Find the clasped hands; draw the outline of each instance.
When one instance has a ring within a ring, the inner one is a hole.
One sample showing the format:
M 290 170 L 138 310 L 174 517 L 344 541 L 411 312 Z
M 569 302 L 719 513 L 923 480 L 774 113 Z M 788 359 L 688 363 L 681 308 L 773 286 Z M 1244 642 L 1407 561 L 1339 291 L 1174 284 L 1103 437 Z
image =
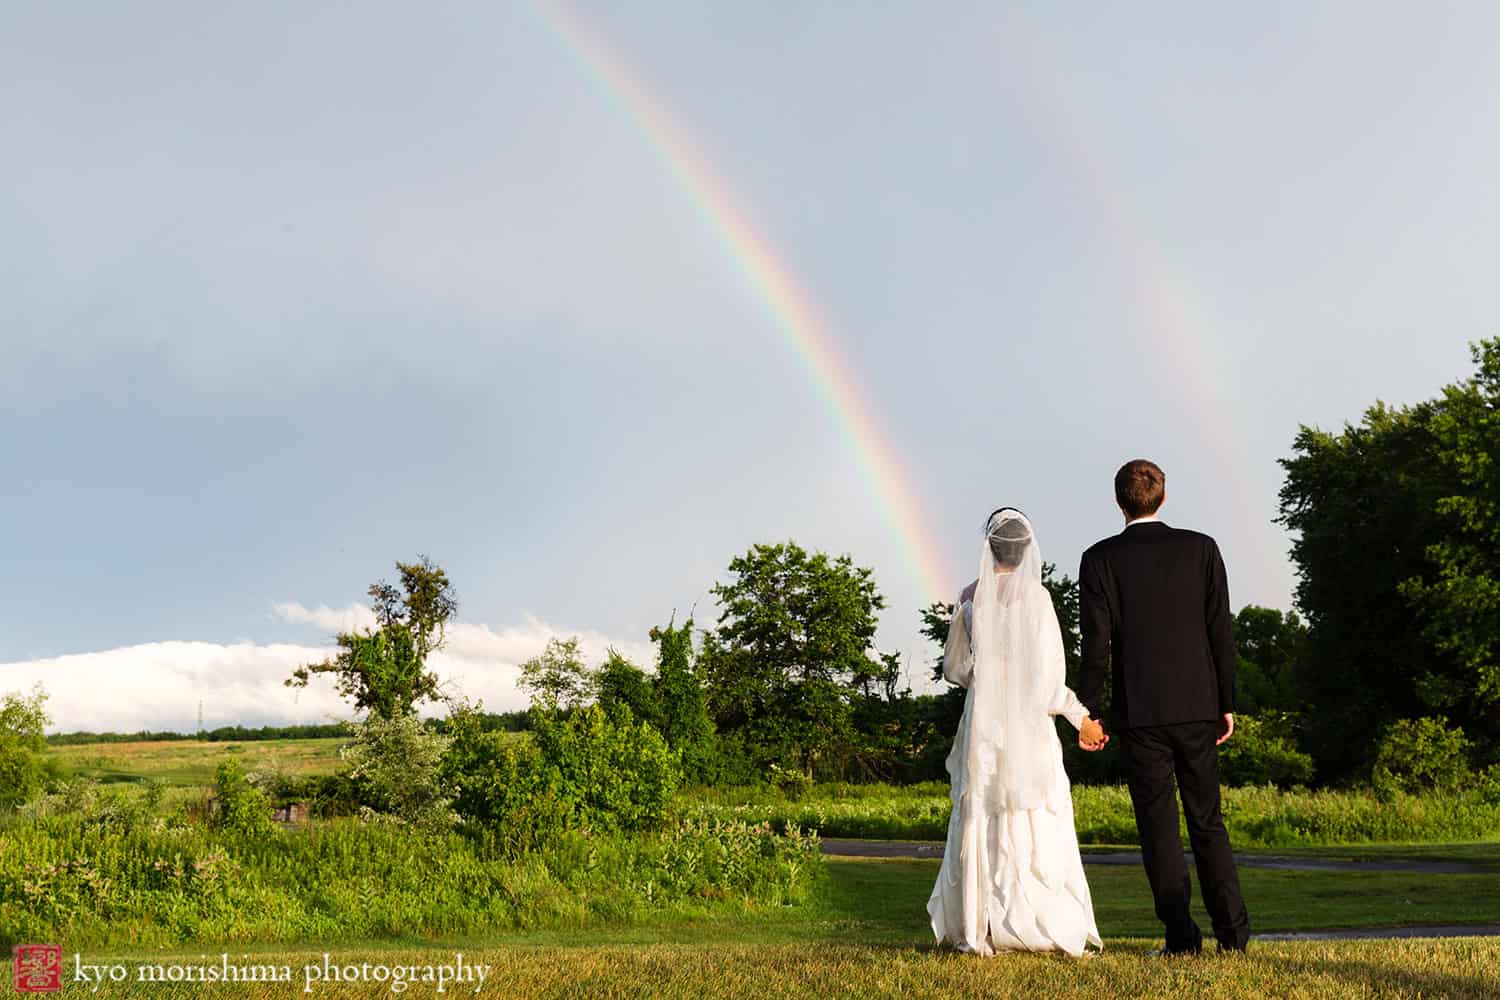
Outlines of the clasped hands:
M 1102 723 L 1086 715 L 1079 729 L 1079 745 L 1081 749 L 1092 752 L 1101 750 L 1108 744 L 1110 737 L 1104 731 Z

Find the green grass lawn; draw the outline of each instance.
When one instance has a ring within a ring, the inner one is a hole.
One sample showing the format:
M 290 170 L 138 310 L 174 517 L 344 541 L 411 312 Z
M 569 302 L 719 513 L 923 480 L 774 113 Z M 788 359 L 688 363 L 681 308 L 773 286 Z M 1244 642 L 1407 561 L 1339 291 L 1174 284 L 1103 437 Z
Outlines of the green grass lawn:
M 488 965 L 485 985 L 477 995 L 520 1000 L 557 997 L 661 998 L 822 997 L 1098 997 L 1202 998 L 1207 997 L 1426 998 L 1494 998 L 1500 990 L 1500 943 L 1490 940 L 1275 943 L 1257 947 L 1243 956 L 1163 960 L 1144 957 L 1149 941 L 1112 941 L 1104 953 L 1081 961 L 1055 955 L 1004 955 L 984 960 L 935 949 L 877 945 L 851 940 L 755 945 L 729 940 L 707 945 L 599 943 L 582 936 L 560 947 L 494 944 L 463 953 L 465 962 Z M 70 982 L 62 995 L 166 997 L 436 997 L 434 985 L 418 983 L 395 995 L 389 983 L 304 984 L 304 966 L 322 964 L 323 949 L 298 949 L 260 959 L 288 967 L 290 982 L 274 984 L 179 984 L 107 985 L 96 994 L 86 984 Z M 453 962 L 454 948 L 344 949 L 331 954 L 333 963 L 424 966 Z M 201 952 L 179 956 L 145 956 L 148 962 L 205 962 Z M 450 986 L 443 996 L 473 996 L 473 985 Z M 126 972 L 133 977 L 138 956 L 125 956 Z M 231 952 L 231 962 L 249 964 Z
M 1369 844 L 1320 847 L 1291 847 L 1272 849 L 1252 849 L 1241 853 L 1294 858 L 1312 858 L 1347 861 L 1379 861 L 1450 862 L 1466 864 L 1491 872 L 1500 873 L 1500 841 L 1482 841 L 1481 842 L 1450 844 Z
M 1077 962 L 1057 955 L 1004 955 L 985 961 L 933 948 L 924 907 L 938 862 L 906 859 L 830 859 L 828 880 L 814 905 L 710 918 L 677 919 L 626 927 L 570 927 L 434 942 L 382 941 L 330 949 L 338 962 L 424 965 L 452 961 L 454 951 L 492 966 L 484 993 L 510 997 L 575 996 L 1101 996 L 1495 996 L 1500 989 L 1500 940 L 1256 943 L 1248 956 L 1162 961 L 1142 957 L 1158 941 L 1143 874 L 1137 869 L 1090 868 L 1089 879 L 1106 948 L 1102 955 Z M 1490 876 L 1297 873 L 1248 870 L 1241 875 L 1255 930 L 1500 920 L 1500 881 Z M 249 949 L 199 947 L 178 952 L 84 954 L 84 962 L 199 961 L 220 951 L 293 967 L 294 985 L 137 985 L 138 996 L 303 996 L 302 966 L 320 961 L 323 950 L 310 943 Z M 390 985 L 314 986 L 314 995 L 389 996 Z M 405 995 L 436 996 L 433 985 L 416 984 Z

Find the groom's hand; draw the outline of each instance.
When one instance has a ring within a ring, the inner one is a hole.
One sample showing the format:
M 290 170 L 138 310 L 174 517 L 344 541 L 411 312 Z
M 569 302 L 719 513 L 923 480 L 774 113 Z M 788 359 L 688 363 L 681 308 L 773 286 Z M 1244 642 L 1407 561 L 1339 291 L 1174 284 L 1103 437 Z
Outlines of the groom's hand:
M 1109 738 L 1098 721 L 1086 716 L 1079 730 L 1079 745 L 1081 749 L 1091 752 L 1101 750 L 1108 742 Z
M 1229 739 L 1232 735 L 1234 731 L 1234 719 L 1232 713 L 1224 713 L 1220 722 L 1220 734 L 1216 741 L 1216 746 L 1220 745 Z

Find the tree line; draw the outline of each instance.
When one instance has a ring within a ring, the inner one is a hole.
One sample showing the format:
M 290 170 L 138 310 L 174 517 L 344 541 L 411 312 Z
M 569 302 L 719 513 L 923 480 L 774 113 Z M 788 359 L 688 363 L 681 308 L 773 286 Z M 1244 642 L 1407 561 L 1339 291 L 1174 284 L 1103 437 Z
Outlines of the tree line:
M 1303 425 L 1293 442 L 1277 504 L 1298 576 L 1295 611 L 1246 605 L 1233 619 L 1239 662 L 1237 732 L 1221 753 L 1226 783 L 1373 784 L 1384 793 L 1460 785 L 1500 765 L 1500 743 L 1487 737 L 1500 722 L 1500 338 L 1473 346 L 1474 373 L 1443 388 L 1436 398 L 1401 407 L 1378 403 L 1336 433 Z M 556 639 L 522 667 L 521 685 L 533 697 L 530 711 L 499 716 L 468 705 L 425 728 L 473 742 L 476 734 L 528 727 L 555 747 L 581 747 L 586 730 L 604 747 L 606 720 L 637 742 L 652 733 L 672 759 L 673 782 L 742 784 L 771 780 L 792 790 L 818 779 L 907 781 L 944 778 L 943 764 L 962 710 L 963 690 L 917 695 L 903 682 L 899 657 L 874 646 L 878 615 L 886 607 L 870 569 L 787 541 L 756 545 L 732 559 L 713 591 L 718 617 L 706 627 L 674 615 L 650 632 L 656 663 L 637 665 L 612 648 L 598 665 L 586 663 L 577 639 Z M 374 719 L 403 719 L 418 702 L 441 699 L 438 678 L 427 664 L 458 604 L 445 571 L 425 558 L 397 565 L 399 581 L 370 587 L 377 627 L 338 634 L 334 657 L 295 670 L 289 686 L 327 674 L 354 706 Z M 1043 571 L 1063 628 L 1070 683 L 1077 684 L 1079 651 L 1077 583 L 1050 564 Z M 38 746 L 40 705 L 13 697 L 0 715 L 15 732 L 0 735 L 0 750 Z M 1068 770 L 1080 782 L 1120 780 L 1114 750 L 1084 756 L 1064 731 Z M 921 610 L 923 634 L 941 650 L 953 606 L 937 602 Z

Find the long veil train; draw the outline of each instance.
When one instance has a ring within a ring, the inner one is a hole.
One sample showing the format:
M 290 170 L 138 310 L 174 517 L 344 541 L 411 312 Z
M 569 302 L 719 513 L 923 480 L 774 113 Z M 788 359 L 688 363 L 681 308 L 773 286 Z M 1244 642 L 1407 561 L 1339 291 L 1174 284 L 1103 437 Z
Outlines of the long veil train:
M 945 677 L 968 688 L 962 718 L 947 762 L 953 804 L 943 862 L 927 906 L 935 936 L 963 950 L 985 955 L 1002 950 L 1061 950 L 1078 957 L 1090 945 L 1102 949 L 1076 837 L 1070 791 L 1052 715 L 1062 715 L 1079 728 L 1087 712 L 1066 684 L 1061 631 L 1049 593 L 1041 581 L 1041 558 L 1031 523 L 1020 511 L 1002 507 L 987 522 L 978 575 L 971 601 L 960 595 L 944 656 Z

